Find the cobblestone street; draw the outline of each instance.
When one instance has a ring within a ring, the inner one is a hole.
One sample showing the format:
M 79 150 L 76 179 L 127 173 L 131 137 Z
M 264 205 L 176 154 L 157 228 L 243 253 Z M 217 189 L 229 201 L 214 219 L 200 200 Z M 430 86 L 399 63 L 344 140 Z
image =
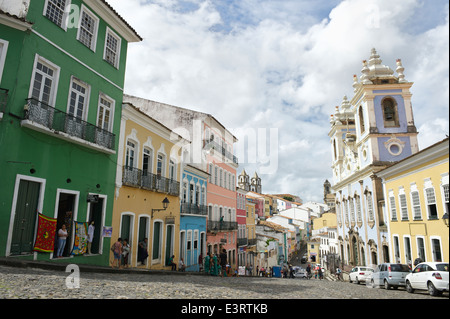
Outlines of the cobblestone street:
M 448 292 L 441 297 L 431 297 L 425 291 L 412 294 L 407 293 L 404 289 L 393 290 L 375 289 L 346 282 L 336 282 L 325 280 L 318 280 L 245 277 L 237 277 L 226 278 L 205 276 L 196 274 L 170 274 L 122 273 L 104 273 L 80 272 L 79 288 L 67 289 L 66 282 L 69 272 L 50 270 L 0 266 L 0 298 L 13 299 L 140 299 L 259 299 L 404 299 L 435 299 L 448 300 Z

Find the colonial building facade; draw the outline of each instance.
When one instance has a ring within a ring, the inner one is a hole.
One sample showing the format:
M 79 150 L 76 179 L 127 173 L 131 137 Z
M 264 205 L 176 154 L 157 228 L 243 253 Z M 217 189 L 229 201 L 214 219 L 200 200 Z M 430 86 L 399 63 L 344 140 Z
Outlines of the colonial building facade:
M 449 138 L 445 139 L 377 173 L 383 182 L 385 200 L 384 204 L 388 213 L 390 250 L 391 261 L 412 265 L 417 258 L 423 261 L 434 262 L 448 262 L 449 256 L 449 243 L 448 239 L 449 233 L 448 223 L 449 203 Z
M 376 173 L 396 162 L 418 152 L 417 134 L 412 111 L 410 89 L 413 83 L 406 80 L 401 60 L 397 60 L 396 76 L 390 67 L 383 64 L 375 49 L 372 49 L 369 61 L 364 60 L 360 78 L 354 75 L 354 95 L 349 101 L 345 95 L 340 107 L 336 107 L 335 114 L 330 117 L 331 129 L 329 133 L 332 154 L 333 190 L 336 194 L 336 204 L 337 228 L 341 257 L 344 262 L 353 265 L 362 265 L 377 264 L 390 260 L 389 251 L 389 239 L 387 217 L 382 205 L 384 197 L 380 178 L 376 177 Z
M 108 265 L 110 240 L 102 235 L 102 226 L 111 226 L 118 143 L 128 42 L 141 42 L 140 36 L 105 1 L 81 0 L 41 1 L 31 0 L 4 0 L 0 5 L 0 86 L 9 92 L 6 101 L 0 98 L 0 139 L 1 143 L 0 162 L 0 178 L 2 185 L 0 195 L 0 255 L 39 259 L 51 259 L 55 254 L 33 252 L 33 245 L 37 232 L 38 213 L 57 220 L 57 228 L 66 223 L 69 231 L 62 257 L 70 257 L 75 238 L 73 222 L 95 221 L 95 231 L 90 258 L 76 257 L 76 262 Z M 70 3 L 72 9 L 69 17 L 66 8 Z

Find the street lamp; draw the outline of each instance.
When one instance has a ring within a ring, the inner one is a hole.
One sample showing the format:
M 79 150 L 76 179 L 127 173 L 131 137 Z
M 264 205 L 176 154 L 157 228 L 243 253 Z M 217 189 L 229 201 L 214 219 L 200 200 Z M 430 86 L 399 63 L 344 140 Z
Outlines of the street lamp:
M 166 196 L 162 202 L 163 206 L 163 208 L 161 209 L 154 209 L 152 208 L 151 214 L 151 218 L 153 218 L 153 213 L 155 212 L 162 211 L 166 210 L 170 202 L 169 201 L 167 197 Z
M 442 218 L 446 226 L 449 227 L 449 217 L 448 213 L 445 213 Z

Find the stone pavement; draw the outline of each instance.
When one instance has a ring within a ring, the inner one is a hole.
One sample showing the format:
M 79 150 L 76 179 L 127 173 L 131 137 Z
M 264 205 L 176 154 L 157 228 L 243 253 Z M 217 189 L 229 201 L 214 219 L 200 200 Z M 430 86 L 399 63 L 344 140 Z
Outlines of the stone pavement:
M 0 299 L 152 299 L 156 300 L 167 299 L 201 299 L 236 300 L 259 299 L 259 302 L 276 299 L 312 299 L 316 300 L 325 299 L 429 299 L 448 300 L 448 293 L 438 298 L 429 296 L 426 292 L 410 294 L 403 289 L 393 290 L 375 289 L 346 282 L 338 282 L 314 279 L 296 279 L 249 277 L 238 277 L 224 278 L 196 273 L 138 270 L 116 270 L 106 267 L 97 267 L 80 265 L 78 287 L 74 287 L 75 280 L 72 273 L 65 271 L 65 265 L 45 265 L 51 268 L 45 269 L 44 264 L 40 262 L 16 262 L 15 266 L 11 265 L 12 261 L 5 262 L 3 259 L 0 263 Z

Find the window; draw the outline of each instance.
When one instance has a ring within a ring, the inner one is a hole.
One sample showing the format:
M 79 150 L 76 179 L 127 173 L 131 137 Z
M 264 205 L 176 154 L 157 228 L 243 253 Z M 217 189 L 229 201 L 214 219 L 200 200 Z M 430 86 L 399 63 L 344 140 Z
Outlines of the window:
M 1 82 L 2 76 L 5 62 L 8 45 L 8 41 L 0 39 L 0 84 Z
M 392 220 L 397 220 L 397 214 L 395 200 L 395 196 L 394 198 L 393 193 L 390 193 L 389 202 L 390 203 L 391 217 Z
M 188 195 L 187 192 L 187 182 L 183 182 L 183 192 L 182 190 L 183 198 L 183 203 L 187 203 L 187 199 Z
M 407 202 L 405 193 L 404 192 L 399 194 L 399 198 L 401 213 L 401 219 L 404 220 L 408 220 L 408 215 Z
M 143 165 L 142 167 L 143 173 L 146 177 L 149 173 L 152 173 L 153 157 L 153 151 L 152 149 L 144 148 L 143 151 Z
M 164 155 L 160 154 L 158 154 L 157 157 L 157 172 L 156 172 L 158 177 L 164 176 L 164 173 L 165 159 Z
M 192 205 L 194 202 L 194 184 L 192 183 L 191 182 L 190 187 L 189 201 Z
M 434 188 L 426 188 L 425 190 L 427 202 L 428 218 L 431 219 L 437 219 L 438 217 L 437 213 L 437 209 L 435 195 Z
M 175 180 L 176 178 L 176 166 L 174 161 L 173 160 L 169 160 L 169 179 L 171 180 Z
M 68 109 L 67 113 L 72 116 L 78 119 L 85 120 L 86 114 L 86 110 L 88 103 L 88 95 L 89 93 L 88 86 L 80 81 L 72 78 L 69 101 Z
M 60 27 L 64 29 L 66 28 L 66 21 L 65 8 L 70 4 L 70 0 L 47 0 L 46 4 L 44 8 L 44 14 L 47 18 Z
M 131 141 L 127 141 L 126 156 L 125 162 L 125 166 L 130 169 L 132 169 L 135 165 L 134 166 L 135 156 L 135 143 Z
M 107 28 L 106 36 L 106 40 L 104 54 L 104 60 L 116 68 L 118 68 L 119 64 L 120 53 L 121 41 L 119 37 L 111 30 Z
M 201 204 L 200 199 L 200 186 L 201 185 L 197 184 L 195 190 L 195 204 L 199 205 Z
M 38 57 L 35 66 L 33 73 L 32 85 L 30 97 L 49 105 L 53 106 L 55 100 L 57 81 L 59 72 L 59 68 L 55 67 L 51 65 L 46 61 Z
M 411 191 L 411 197 L 413 209 L 413 217 L 415 220 L 419 220 L 422 219 L 420 203 L 419 192 L 416 190 L 418 189 L 415 189 Z
M 98 18 L 90 11 L 86 7 L 82 5 L 81 14 L 79 23 L 77 39 L 87 47 L 95 52 L 97 33 L 98 26 L 99 22 Z
M 373 207 L 372 198 L 372 194 L 369 192 L 367 192 L 366 196 L 368 211 L 368 219 L 369 221 L 373 221 L 374 220 Z
M 444 208 L 446 213 L 449 213 L 449 184 L 446 184 L 442 186 L 444 195 Z
M 360 196 L 356 196 L 355 198 L 356 202 L 357 212 L 357 220 L 358 222 L 362 222 L 362 216 L 361 209 Z
M 349 202 L 348 200 L 350 210 L 350 214 L 351 222 L 354 223 L 355 221 L 355 216 L 354 203 L 353 198 L 349 198 Z
M 99 98 L 98 117 L 97 122 L 97 126 L 103 129 L 108 131 L 112 131 L 112 121 L 113 115 L 112 117 L 113 107 L 114 103 L 109 99 L 101 95 Z
M 360 129 L 360 133 L 363 134 L 365 130 L 364 119 L 363 114 L 363 110 L 362 105 L 359 109 L 359 117 Z

